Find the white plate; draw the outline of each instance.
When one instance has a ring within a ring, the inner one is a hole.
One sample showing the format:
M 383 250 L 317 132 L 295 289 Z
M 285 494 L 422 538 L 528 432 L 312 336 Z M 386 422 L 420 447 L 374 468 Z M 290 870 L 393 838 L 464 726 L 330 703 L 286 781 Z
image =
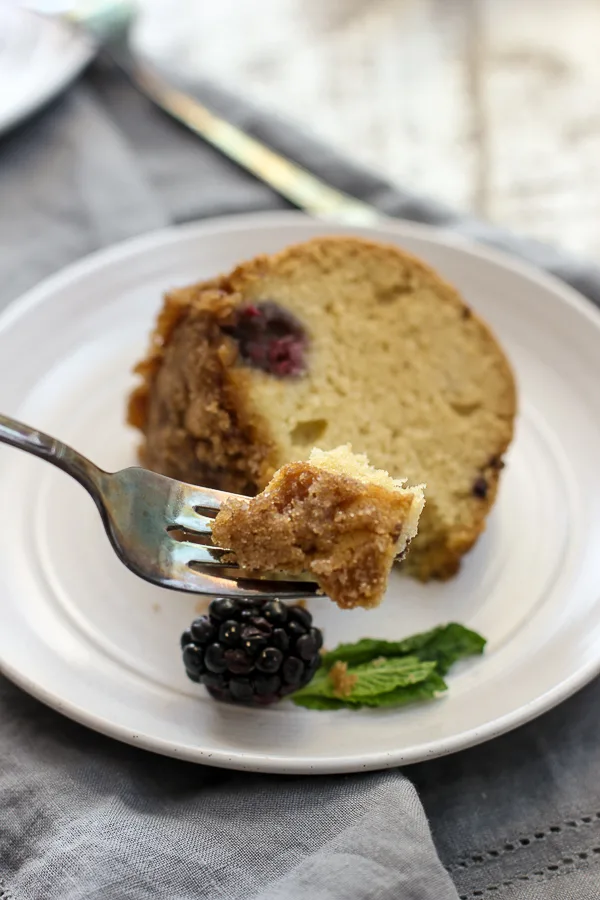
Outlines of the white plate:
M 108 470 L 133 463 L 136 436 L 123 425 L 124 400 L 131 382 L 130 367 L 146 347 L 147 334 L 164 289 L 225 270 L 245 258 L 323 233 L 359 233 L 395 242 L 428 260 L 463 291 L 467 300 L 495 327 L 517 369 L 522 413 L 489 528 L 453 582 L 423 586 L 394 574 L 386 601 L 376 612 L 341 612 L 325 599 L 311 603 L 328 645 L 365 636 L 398 637 L 454 619 L 480 631 L 490 639 L 485 657 L 464 663 L 450 678 L 450 692 L 439 701 L 400 710 L 316 713 L 286 703 L 260 711 L 217 705 L 184 676 L 178 649 L 179 634 L 194 616 L 198 598 L 151 587 L 127 571 L 113 555 L 91 500 L 75 482 L 51 467 L 5 446 L 0 449 L 0 581 L 2 596 L 0 662 L 3 672 L 41 700 L 99 731 L 161 753 L 231 768 L 293 772 L 339 772 L 395 766 L 455 751 L 512 729 L 565 699 L 600 671 L 600 316 L 594 308 L 562 284 L 502 256 L 427 227 L 395 221 L 369 231 L 318 224 L 292 212 L 225 219 L 152 234 L 90 257 L 37 287 L 0 317 L 0 409 L 67 441 Z
M 92 58 L 94 51 L 89 42 L 56 19 L 45 18 L 15 5 L 14 0 L 0 0 L 0 134 L 16 125 L 60 93 L 82 70 Z

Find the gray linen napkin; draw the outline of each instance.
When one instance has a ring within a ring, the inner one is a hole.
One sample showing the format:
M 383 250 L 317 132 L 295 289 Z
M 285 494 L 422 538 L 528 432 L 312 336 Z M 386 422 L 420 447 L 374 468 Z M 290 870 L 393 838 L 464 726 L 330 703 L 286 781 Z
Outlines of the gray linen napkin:
M 584 900 L 600 897 L 600 751 L 599 682 L 535 723 L 481 748 L 411 768 L 407 773 L 419 788 L 448 877 L 435 852 L 424 811 L 413 786 L 399 771 L 333 778 L 273 777 L 224 772 L 160 758 L 111 741 L 65 720 L 0 678 L 0 900 L 190 900 L 202 897 L 229 900 L 338 900 L 445 900 L 491 898 Z M 46 112 L 0 142 L 0 301 L 2 305 L 47 275 L 94 249 L 143 231 L 210 215 L 286 207 L 286 203 L 149 105 L 117 75 L 96 66 L 83 82 Z M 532 242 L 521 241 L 400 190 L 349 164 L 285 123 L 267 117 L 206 85 L 201 88 L 211 102 L 245 127 L 336 185 L 395 215 L 446 226 L 513 251 L 550 269 L 600 303 L 600 272 Z

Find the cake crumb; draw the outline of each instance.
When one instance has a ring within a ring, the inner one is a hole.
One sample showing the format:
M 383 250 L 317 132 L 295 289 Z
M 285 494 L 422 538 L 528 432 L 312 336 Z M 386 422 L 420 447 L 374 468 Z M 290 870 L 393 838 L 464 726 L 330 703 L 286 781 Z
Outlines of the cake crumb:
M 159 612 L 161 608 L 159 603 L 156 602 L 152 604 L 152 609 L 154 613 L 158 613 Z
M 349 444 L 327 452 L 314 448 L 308 460 L 289 463 L 278 470 L 263 492 L 254 498 L 227 498 L 211 526 L 215 545 L 232 551 L 241 567 L 257 576 L 277 572 L 302 577 L 305 573 L 316 582 L 321 590 L 343 609 L 375 607 L 383 600 L 391 567 L 396 557 L 404 552 L 415 535 L 424 502 L 423 486 L 407 487 L 404 482 L 370 466 L 365 455 L 353 453 Z
M 332 667 L 328 674 L 330 681 L 332 682 L 334 695 L 340 698 L 345 698 L 349 697 L 357 680 L 357 675 L 347 673 L 347 662 L 337 661 Z
M 199 615 L 207 614 L 210 603 L 210 598 L 205 598 L 203 597 L 198 600 L 195 605 L 194 610 Z

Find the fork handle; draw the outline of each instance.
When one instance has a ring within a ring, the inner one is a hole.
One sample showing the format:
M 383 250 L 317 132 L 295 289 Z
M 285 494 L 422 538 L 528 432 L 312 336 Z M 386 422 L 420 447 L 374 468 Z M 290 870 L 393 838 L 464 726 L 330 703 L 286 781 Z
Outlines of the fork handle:
M 95 498 L 99 496 L 101 489 L 101 484 L 105 473 L 85 457 L 66 444 L 46 434 L 9 417 L 0 414 L 0 442 L 4 443 L 22 450 L 49 462 L 73 477 Z

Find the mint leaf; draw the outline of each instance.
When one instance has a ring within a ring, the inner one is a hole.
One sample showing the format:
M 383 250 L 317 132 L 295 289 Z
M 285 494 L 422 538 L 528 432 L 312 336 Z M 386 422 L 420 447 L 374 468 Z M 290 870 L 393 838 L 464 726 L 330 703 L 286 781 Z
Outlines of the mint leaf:
M 365 638 L 354 643 L 338 645 L 334 650 L 322 654 L 322 664 L 328 669 L 337 661 L 347 662 L 351 666 L 367 663 L 377 658 L 384 657 L 405 656 L 413 653 L 416 648 L 412 644 L 412 639 L 398 642 L 391 642 L 384 640 Z
M 407 685 L 382 694 L 361 699 L 362 705 L 372 708 L 404 705 L 415 702 L 433 699 L 439 694 L 447 690 L 447 686 L 443 678 L 433 671 L 425 680 L 416 684 Z
M 355 680 L 348 695 L 343 697 L 338 694 L 334 680 L 330 676 L 328 670 L 321 668 L 310 683 L 292 696 L 293 701 L 304 705 L 307 698 L 333 700 L 342 705 L 349 705 L 353 707 L 388 692 L 401 688 L 409 687 L 424 681 L 434 674 L 435 662 L 423 662 L 414 657 L 406 657 L 401 659 L 374 661 L 348 670 L 347 674 L 353 676 Z M 317 708 L 339 708 L 325 704 Z M 312 708 L 316 708 L 313 703 Z
M 431 699 L 448 688 L 443 677 L 458 659 L 483 653 L 486 642 L 482 636 L 455 622 L 395 642 L 366 638 L 352 644 L 342 644 L 323 656 L 322 664 L 311 682 L 291 696 L 292 702 L 310 709 L 333 710 L 344 708 L 359 709 L 364 706 L 371 708 L 393 706 Z M 343 663 L 346 671 L 341 674 L 348 692 L 342 697 L 338 689 L 340 673 L 332 670 L 336 663 Z
M 486 642 L 482 636 L 456 623 L 451 623 L 395 642 L 366 638 L 351 644 L 342 644 L 330 652 L 323 654 L 322 662 L 324 667 L 328 669 L 337 661 L 347 662 L 350 667 L 370 662 L 379 657 L 391 658 L 413 655 L 424 661 L 432 661 L 436 663 L 440 674 L 445 674 L 454 662 L 461 658 L 482 653 Z
M 427 678 L 419 683 L 400 686 L 390 691 L 375 695 L 364 695 L 360 700 L 353 696 L 343 699 L 323 696 L 309 693 L 307 687 L 290 697 L 296 704 L 305 708 L 315 710 L 338 710 L 344 708 L 355 710 L 365 707 L 370 708 L 403 706 L 415 702 L 430 700 L 447 689 L 446 682 L 436 673 L 432 671 Z
M 376 661 L 349 669 L 349 673 L 357 677 L 349 697 L 353 701 L 360 701 L 401 688 L 407 687 L 426 680 L 429 675 L 435 670 L 435 662 L 421 662 L 415 657 L 406 657 L 399 659 L 391 659 L 383 660 L 379 666 Z
M 476 632 L 456 623 L 451 623 L 429 633 L 430 637 L 417 652 L 420 659 L 435 661 L 438 672 L 442 675 L 446 674 L 454 663 L 460 659 L 475 655 L 482 655 L 487 641 Z

